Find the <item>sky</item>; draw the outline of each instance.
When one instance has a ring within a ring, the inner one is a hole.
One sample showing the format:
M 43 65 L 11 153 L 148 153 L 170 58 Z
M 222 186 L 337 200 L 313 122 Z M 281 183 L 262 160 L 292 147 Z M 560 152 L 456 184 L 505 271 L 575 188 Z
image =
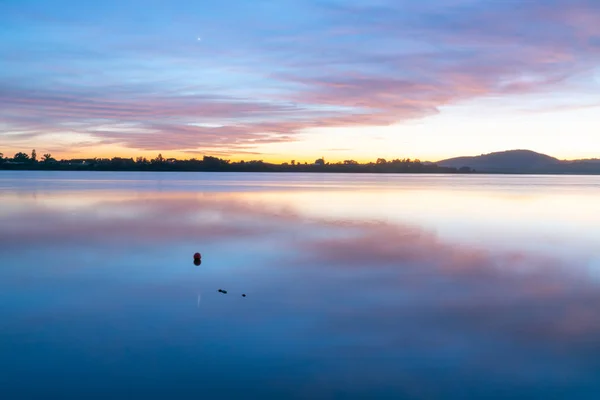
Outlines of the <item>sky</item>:
M 530 149 L 565 159 L 600 157 L 600 0 L 227 0 L 216 1 L 144 0 L 85 2 L 73 0 L 1 0 L 0 9 L 0 151 L 6 156 L 36 148 L 38 155 L 48 152 L 57 157 L 157 156 L 188 158 L 210 155 L 236 160 L 311 161 L 322 156 L 328 161 L 410 157 L 433 161 L 451 157 L 514 149 Z

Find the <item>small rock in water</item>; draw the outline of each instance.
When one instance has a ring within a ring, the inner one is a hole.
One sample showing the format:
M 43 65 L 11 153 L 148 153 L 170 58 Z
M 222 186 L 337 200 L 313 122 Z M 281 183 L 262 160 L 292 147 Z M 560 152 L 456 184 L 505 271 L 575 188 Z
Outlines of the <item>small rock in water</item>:
M 246 297 L 246 294 L 242 294 L 242 297 Z
M 219 289 L 218 292 L 225 294 L 227 294 L 227 291 L 225 290 Z

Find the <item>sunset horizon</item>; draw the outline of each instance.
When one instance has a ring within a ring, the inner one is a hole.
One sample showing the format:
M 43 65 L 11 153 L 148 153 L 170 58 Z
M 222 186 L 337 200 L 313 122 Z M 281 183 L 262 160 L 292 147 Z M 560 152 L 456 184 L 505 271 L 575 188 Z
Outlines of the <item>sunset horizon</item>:
M 529 149 L 563 159 L 593 158 L 600 154 L 596 138 L 600 129 L 600 3 L 591 0 L 507 2 L 476 0 L 439 1 L 340 1 L 224 2 L 218 5 L 136 0 L 120 6 L 114 0 L 88 6 L 71 0 L 30 1 L 26 3 L 11 1 L 0 4 L 0 49 L 5 57 L 0 67 L 0 134 L 2 151 L 8 155 L 34 147 L 61 157 L 125 156 L 132 157 L 162 153 L 174 157 L 207 154 L 239 160 L 252 158 L 276 162 L 297 158 L 308 160 L 323 157 L 334 160 L 405 157 L 434 160 L 513 149 Z
M 3 398 L 12 399 L 415 399 L 560 399 L 600 399 L 600 212 L 600 0 L 102 0 L 0 0 L 0 319 L 0 361 Z
M 214 157 L 233 162 L 248 161 L 262 161 L 267 163 L 280 164 L 293 162 L 300 163 L 313 163 L 317 160 L 324 159 L 326 163 L 342 163 L 348 160 L 364 163 L 374 162 L 378 159 L 383 159 L 389 161 L 396 159 L 407 159 L 433 163 L 448 159 L 464 157 L 475 157 L 492 154 L 519 151 L 525 151 L 549 156 L 562 161 L 596 160 L 600 159 L 600 154 L 581 158 L 563 158 L 550 154 L 543 153 L 532 149 L 503 149 L 482 153 L 460 154 L 442 158 L 426 158 L 414 157 L 404 154 L 393 155 L 393 152 L 388 152 L 392 156 L 384 157 L 379 156 L 362 158 L 353 156 L 350 152 L 347 157 L 328 157 L 315 155 L 304 158 L 300 157 L 283 158 L 279 156 L 258 153 L 254 155 L 251 153 L 239 156 L 231 155 L 224 155 L 218 152 L 194 153 L 162 152 L 146 152 L 132 153 L 127 151 L 112 153 L 107 152 L 89 153 L 82 154 L 78 153 L 65 154 L 38 147 L 39 148 L 17 150 L 13 153 L 8 153 L 0 149 L 0 153 L 6 159 L 10 159 L 16 154 L 21 152 L 30 155 L 31 151 L 35 151 L 39 157 L 49 153 L 55 160 L 86 159 L 106 159 L 119 158 L 135 160 L 139 158 L 150 160 L 160 156 L 166 159 L 189 160 L 196 159 L 200 160 L 204 157 Z

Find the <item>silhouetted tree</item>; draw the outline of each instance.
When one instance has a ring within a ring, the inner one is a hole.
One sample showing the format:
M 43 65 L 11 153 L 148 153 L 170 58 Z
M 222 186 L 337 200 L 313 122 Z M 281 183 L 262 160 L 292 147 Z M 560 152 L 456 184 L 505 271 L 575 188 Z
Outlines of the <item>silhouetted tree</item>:
M 29 160 L 29 155 L 25 153 L 21 152 L 17 152 L 13 158 L 14 163 L 15 162 L 28 162 Z
M 135 165 L 135 161 L 131 158 L 129 158 L 113 157 L 110 161 L 110 168 L 126 169 L 130 169 Z
M 160 152 L 157 157 L 150 162 L 155 163 L 156 163 L 160 164 L 165 162 L 165 160 Z
M 42 161 L 45 163 L 57 162 L 56 161 L 53 157 L 52 157 L 50 153 L 47 153 L 43 155 L 43 157 Z
M 215 171 L 280 172 L 294 171 L 305 172 L 373 173 L 464 173 L 475 172 L 472 170 L 440 167 L 434 164 L 422 164 L 420 160 L 396 159 L 389 161 L 380 157 L 376 161 L 361 164 L 354 160 L 347 160 L 334 163 L 325 162 L 323 157 L 316 160 L 313 164 L 291 160 L 291 163 L 274 164 L 258 160 L 235 162 L 205 155 L 201 161 L 194 158 L 188 160 L 166 159 L 160 153 L 156 158 L 149 160 L 144 157 L 130 158 L 97 158 L 62 160 L 58 162 L 48 153 L 43 155 L 40 163 L 34 163 L 32 159 L 37 159 L 37 155 L 34 149 L 30 155 L 20 152 L 16 154 L 13 159 L 6 158 L 0 153 L 0 169 L 31 169 L 76 170 L 108 170 L 169 171 Z M 6 163 L 12 159 L 16 163 Z
M 35 149 L 33 149 L 31 153 L 31 161 L 34 163 L 38 162 L 37 161 L 37 154 Z
M 209 170 L 227 170 L 229 166 L 230 162 L 229 160 L 226 160 L 215 157 L 209 156 L 204 156 L 203 158 L 202 165 L 208 169 Z

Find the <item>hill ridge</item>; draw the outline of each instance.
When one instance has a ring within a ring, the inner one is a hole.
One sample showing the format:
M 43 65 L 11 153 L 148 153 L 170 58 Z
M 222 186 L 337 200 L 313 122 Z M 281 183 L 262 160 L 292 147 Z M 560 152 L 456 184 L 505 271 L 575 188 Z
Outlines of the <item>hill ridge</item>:
M 600 173 L 600 160 L 596 159 L 563 160 L 541 153 L 526 149 L 514 149 L 509 150 L 493 152 L 476 156 L 466 156 L 450 158 L 436 162 L 438 166 L 457 168 L 468 167 L 479 172 L 533 173 Z

